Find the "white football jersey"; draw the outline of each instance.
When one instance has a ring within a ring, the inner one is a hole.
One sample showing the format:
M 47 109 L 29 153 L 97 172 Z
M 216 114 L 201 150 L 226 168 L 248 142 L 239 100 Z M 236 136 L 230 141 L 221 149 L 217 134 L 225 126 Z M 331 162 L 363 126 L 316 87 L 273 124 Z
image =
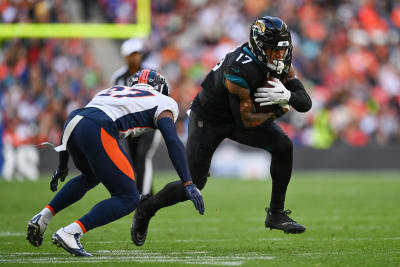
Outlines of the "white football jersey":
M 179 111 L 178 106 L 175 100 L 152 89 L 151 85 L 143 84 L 137 84 L 132 87 L 122 86 L 118 85 L 101 91 L 95 95 L 95 97 L 84 107 L 94 107 L 100 109 L 112 119 L 118 128 L 120 137 L 124 138 L 130 135 L 133 136 L 138 136 L 146 132 L 154 130 L 157 126 L 157 118 L 163 111 L 168 110 L 172 112 L 174 119 L 174 123 L 177 120 Z

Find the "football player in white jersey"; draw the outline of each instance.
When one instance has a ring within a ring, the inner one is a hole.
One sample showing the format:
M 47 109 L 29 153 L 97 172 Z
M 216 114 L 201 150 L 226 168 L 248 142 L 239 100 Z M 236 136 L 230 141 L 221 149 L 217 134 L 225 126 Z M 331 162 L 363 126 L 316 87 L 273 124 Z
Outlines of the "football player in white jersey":
M 144 69 L 131 76 L 129 86 L 115 86 L 97 93 L 93 99 L 83 108 L 75 110 L 69 115 L 65 124 L 61 145 L 54 149 L 59 152 L 59 164 L 53 175 L 50 185 L 52 192 L 57 190 L 58 180 L 64 181 L 68 173 L 68 160 L 70 155 L 81 175 L 69 180 L 41 212 L 36 215 L 28 222 L 27 239 L 33 246 L 40 246 L 43 240 L 43 236 L 49 222 L 55 214 L 82 198 L 85 193 L 101 182 L 110 193 L 111 197 L 96 204 L 88 213 L 69 225 L 61 228 L 52 235 L 52 242 L 75 256 L 93 256 L 81 246 L 80 239 L 83 234 L 92 229 L 114 221 L 132 212 L 136 207 L 139 201 L 139 193 L 136 187 L 133 165 L 122 148 L 119 139 L 129 136 L 138 136 L 145 132 L 159 129 L 166 143 L 171 160 L 186 190 L 188 198 L 192 200 L 200 214 L 204 214 L 204 203 L 200 192 L 192 182 L 189 170 L 184 146 L 177 135 L 175 124 L 178 114 L 178 107 L 176 102 L 168 96 L 169 90 L 168 85 L 163 76 L 154 70 Z

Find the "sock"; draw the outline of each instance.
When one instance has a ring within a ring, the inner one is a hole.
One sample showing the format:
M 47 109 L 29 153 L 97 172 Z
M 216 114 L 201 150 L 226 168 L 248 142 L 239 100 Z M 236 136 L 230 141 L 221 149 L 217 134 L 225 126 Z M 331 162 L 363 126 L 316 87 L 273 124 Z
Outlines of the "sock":
M 81 223 L 78 221 L 76 221 L 63 228 L 65 232 L 70 233 L 68 234 L 73 234 L 77 233 L 84 234 L 86 231 L 83 225 L 81 227 Z
M 54 211 L 51 206 L 46 205 L 46 207 L 38 214 L 42 215 L 43 220 L 46 225 L 49 224 L 50 220 L 52 219 L 55 214 Z
M 284 206 L 287 188 L 291 178 L 292 168 L 292 146 L 287 146 L 289 148 L 286 153 L 277 154 L 272 153 L 271 165 L 270 170 L 272 181 L 272 189 L 270 205 L 271 212 L 279 212 L 284 210 Z

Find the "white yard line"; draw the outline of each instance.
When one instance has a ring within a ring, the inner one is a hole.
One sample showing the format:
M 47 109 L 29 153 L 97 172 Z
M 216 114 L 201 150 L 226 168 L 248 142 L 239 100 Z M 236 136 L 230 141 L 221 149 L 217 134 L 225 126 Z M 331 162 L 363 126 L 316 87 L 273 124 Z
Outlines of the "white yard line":
M 173 239 L 163 240 L 161 239 L 149 240 L 148 243 L 205 243 L 216 242 L 220 243 L 225 242 L 240 242 L 244 240 L 238 238 L 236 239 L 232 238 L 230 239 Z M 379 238 L 375 237 L 373 238 L 367 237 L 356 237 L 352 238 L 348 237 L 343 237 L 321 238 L 313 238 L 304 238 L 304 240 L 309 241 L 363 241 L 386 240 L 400 240 L 400 237 L 383 237 Z M 128 240 L 110 241 L 93 241 L 87 240 L 89 241 L 83 241 L 84 244 L 117 244 L 132 243 Z M 266 238 L 251 239 L 257 241 L 286 241 L 291 240 L 291 237 L 275 238 L 270 238 L 264 237 Z M 0 245 L 5 245 L 16 244 L 19 242 L 0 241 Z M 9 234 L 6 236 L 24 236 L 25 234 L 18 233 L 14 233 L 6 232 Z M 0 255 L 4 254 L 0 252 Z M 196 253 L 195 251 L 190 253 Z M 203 253 L 202 251 L 197 253 Z M 2 236 L 0 232 L 0 237 Z
M 177 251 L 165 252 L 154 250 L 133 250 L 103 250 L 93 251 L 95 257 L 87 258 L 77 258 L 69 256 L 66 252 L 62 251 L 56 253 L 48 252 L 18 252 L 14 253 L 0 252 L 0 263 L 29 264 L 47 264 L 58 263 L 62 264 L 73 263 L 109 263 L 113 262 L 152 263 L 178 263 L 198 265 L 237 266 L 243 265 L 246 262 L 255 260 L 262 261 L 271 261 L 277 257 L 256 252 L 235 254 L 237 255 L 218 256 L 210 255 L 212 252 L 206 250 L 200 251 Z M 358 237 L 334 237 L 332 238 L 304 238 L 305 241 L 353 241 L 400 240 L 400 237 L 382 237 L 378 238 Z M 203 243 L 216 242 L 238 242 L 242 239 L 232 239 L 203 239 L 199 240 L 195 239 L 167 240 L 152 240 L 149 242 L 172 242 L 183 243 L 199 242 Z M 316 257 L 338 255 L 349 255 L 361 253 L 356 251 L 336 252 L 327 252 L 303 253 L 296 255 L 302 257 Z M 126 239 L 125 241 L 88 241 L 84 243 L 104 244 L 121 243 L 131 243 Z M 254 240 L 256 241 L 290 241 L 290 237 L 282 238 L 260 238 Z M 11 232 L 0 232 L 4 236 L 20 236 L 25 233 Z M 399 255 L 400 251 L 392 251 L 386 253 Z M 1 245 L 8 245 L 14 242 L 0 242 Z
M 0 237 L 18 236 L 24 236 L 27 234 L 24 232 L 0 232 Z
M 95 257 L 87 258 L 74 258 L 70 256 L 66 257 L 64 252 L 62 257 L 53 257 L 61 254 L 43 253 L 22 252 L 9 254 L 1 253 L 0 263 L 6 263 L 29 264 L 33 263 L 40 264 L 47 264 L 58 263 L 62 264 L 71 263 L 94 263 L 117 262 L 157 263 L 164 263 L 168 262 L 173 263 L 180 263 L 198 265 L 236 266 L 239 266 L 250 260 L 256 260 L 267 261 L 272 260 L 276 257 L 262 255 L 255 253 L 241 254 L 234 256 L 209 256 L 207 251 L 201 251 L 193 252 L 189 251 L 185 252 L 171 252 L 165 253 L 153 251 L 117 250 L 113 251 L 102 250 L 94 252 Z

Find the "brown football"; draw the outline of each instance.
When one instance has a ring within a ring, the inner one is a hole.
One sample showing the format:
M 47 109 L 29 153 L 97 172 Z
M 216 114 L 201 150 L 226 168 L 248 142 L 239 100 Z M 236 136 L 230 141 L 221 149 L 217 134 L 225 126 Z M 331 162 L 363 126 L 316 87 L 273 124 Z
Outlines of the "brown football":
M 255 111 L 258 113 L 268 113 L 280 108 L 280 105 L 278 104 L 269 105 L 265 106 L 260 106 L 260 103 L 254 101 L 254 97 L 253 99 L 254 107 L 255 107 Z M 265 81 L 263 85 L 265 87 L 271 87 L 271 85 L 267 82 L 273 80 L 273 77 L 269 76 Z

